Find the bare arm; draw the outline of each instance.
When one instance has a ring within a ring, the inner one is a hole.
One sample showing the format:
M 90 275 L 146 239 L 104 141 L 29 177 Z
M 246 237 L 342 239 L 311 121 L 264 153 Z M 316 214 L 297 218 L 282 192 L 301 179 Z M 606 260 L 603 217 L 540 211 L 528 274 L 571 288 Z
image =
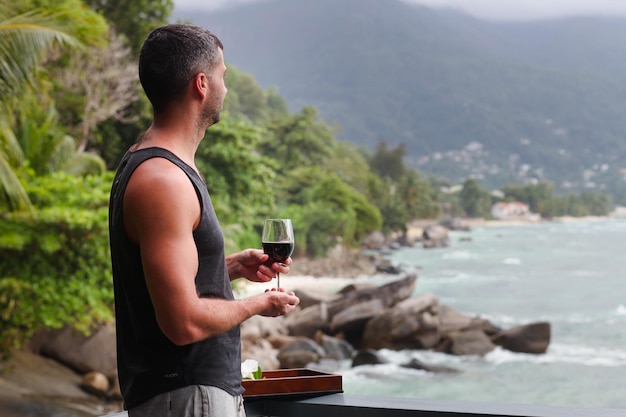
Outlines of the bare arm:
M 247 299 L 234 301 L 214 298 L 200 298 L 197 294 L 194 280 L 198 269 L 198 258 L 192 232 L 200 219 L 200 206 L 193 186 L 183 171 L 167 160 L 160 158 L 153 158 L 140 165 L 133 174 L 127 188 L 124 199 L 124 219 L 126 231 L 131 239 L 139 243 L 147 286 L 152 300 L 158 324 L 166 336 L 174 343 L 181 345 L 192 343 L 222 333 L 239 324 L 254 315 L 277 316 L 291 312 L 300 300 L 292 293 L 272 291 Z M 228 259 L 229 273 L 235 272 L 249 277 L 251 261 L 247 263 L 241 260 L 253 258 L 255 253 L 248 253 L 249 258 L 242 255 Z M 257 269 L 267 268 L 266 272 L 259 272 L 261 281 L 273 273 L 270 268 L 257 266 Z

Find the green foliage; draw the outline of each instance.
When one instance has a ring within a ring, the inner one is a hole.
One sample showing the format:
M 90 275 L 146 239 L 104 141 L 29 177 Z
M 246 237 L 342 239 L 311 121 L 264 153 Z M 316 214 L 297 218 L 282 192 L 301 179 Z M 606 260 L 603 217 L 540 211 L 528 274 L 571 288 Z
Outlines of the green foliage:
M 172 0 L 135 0 L 131 1 L 123 0 L 86 0 L 86 3 L 91 6 L 94 10 L 102 14 L 118 33 L 124 34 L 128 40 L 131 48 L 137 56 L 143 43 L 149 32 L 159 26 L 169 23 L 169 17 L 173 9 L 174 4 Z
M 541 214 L 543 216 L 550 216 L 555 214 L 551 208 L 553 204 L 554 188 L 553 184 L 546 182 L 538 182 L 540 183 L 530 185 L 514 184 L 509 184 L 503 187 L 502 191 L 504 192 L 507 200 L 514 200 L 522 202 L 529 205 L 529 209 L 533 212 Z
M 319 122 L 316 109 L 310 107 L 304 107 L 301 112 L 273 120 L 266 125 L 270 134 L 265 138 L 260 150 L 263 154 L 279 162 L 277 169 L 279 173 L 286 173 L 293 169 L 298 167 L 315 165 L 322 166 L 330 160 L 337 143 L 332 131 L 327 125 Z
M 490 217 L 492 202 L 489 192 L 480 186 L 480 184 L 474 179 L 468 179 L 463 183 L 463 187 L 459 195 L 462 207 L 466 216 L 473 217 Z
M 608 163 L 610 173 L 618 174 L 626 158 L 626 120 L 623 116 L 625 82 L 626 26 L 622 18 L 609 17 L 521 22 L 492 22 L 442 10 L 429 10 L 399 1 L 323 0 L 304 2 L 277 0 L 241 7 L 181 16 L 207 27 L 220 27 L 230 62 L 254 74 L 263 86 L 277 86 L 292 108 L 315 106 L 321 115 L 342 125 L 339 137 L 373 150 L 381 139 L 406 146 L 407 164 L 422 172 L 445 177 L 458 184 L 469 177 L 481 178 L 482 185 L 494 188 L 518 180 L 519 169 L 530 164 L 529 178 L 552 180 L 560 192 L 569 191 L 563 181 L 576 186 L 575 192 L 585 191 L 584 171 Z M 471 141 L 483 143 L 485 153 L 470 161 L 460 152 L 447 158 L 446 151 L 463 150 Z M 624 196 L 624 181 L 611 181 L 598 175 L 594 182 Z M 324 31 L 310 22 L 323 22 Z
M 71 159 L 68 155 L 71 140 L 64 135 L 62 129 L 55 125 L 54 104 L 49 102 L 47 73 L 41 65 L 42 60 L 59 46 L 79 48 L 85 45 L 81 42 L 96 44 L 100 42 L 100 34 L 106 30 L 106 24 L 100 16 L 84 7 L 80 0 L 66 0 L 62 2 L 29 0 L 18 3 L 0 3 L 0 77 L 0 208 L 12 211 L 31 211 L 32 207 L 21 184 L 17 179 L 16 172 L 29 159 L 32 167 L 41 172 L 49 172 L 54 169 L 51 165 L 59 165 Z M 36 102 L 33 91 L 38 93 Z
M 513 184 L 509 184 L 502 188 L 507 200 L 512 201 L 519 201 L 528 204 L 531 211 L 540 214 L 544 217 L 567 216 L 581 217 L 590 215 L 595 216 L 604 216 L 610 213 L 614 204 L 612 198 L 606 194 L 588 193 L 561 195 L 554 193 L 554 188 L 552 184 L 545 182 L 541 182 L 536 184 L 527 185 Z
M 419 173 L 406 167 L 404 161 L 404 147 L 401 145 L 391 150 L 384 140 L 378 146 L 376 152 L 367 158 L 372 172 L 371 177 L 368 182 L 368 195 L 371 202 L 379 208 L 383 217 L 383 224 L 382 229 L 385 234 L 397 231 L 406 232 L 406 227 L 409 222 L 418 218 L 433 218 L 439 214 L 439 205 L 435 192 L 428 181 L 422 180 Z
M 0 216 L 0 258 L 4 259 L 0 279 L 0 350 L 19 346 L 36 331 L 44 327 L 57 328 L 70 325 L 86 333 L 96 324 L 113 319 L 113 295 L 111 281 L 107 215 L 108 193 L 113 175 L 80 177 L 59 173 L 50 176 L 29 178 L 27 189 L 32 200 L 38 207 L 35 217 L 25 216 L 16 213 Z
M 258 124 L 265 122 L 269 120 L 288 115 L 287 105 L 284 99 L 279 95 L 275 89 L 263 91 L 257 83 L 252 75 L 241 72 L 235 67 L 229 65 L 225 81 L 229 91 L 224 104 L 224 110 L 234 117 L 243 119 Z
M 198 168 L 205 178 L 220 220 L 226 224 L 239 223 L 244 230 L 260 223 L 266 215 L 272 213 L 274 206 L 274 172 L 263 159 L 257 150 L 264 138 L 265 130 L 242 122 L 222 121 L 208 130 L 196 154 L 196 161 Z
M 407 170 L 404 161 L 405 153 L 405 149 L 404 145 L 400 145 L 393 149 L 389 149 L 388 145 L 384 140 L 378 144 L 376 151 L 370 158 L 370 166 L 373 171 L 383 178 L 388 178 L 392 180 L 397 180 L 403 177 Z
M 381 214 L 377 207 L 368 202 L 365 196 L 352 188 L 336 175 L 325 171 L 319 167 L 303 167 L 298 169 L 294 169 L 284 181 L 282 187 L 285 196 L 288 202 L 288 206 L 280 212 L 281 216 L 292 218 L 297 241 L 296 254 L 305 254 L 311 256 L 324 256 L 331 247 L 341 244 L 351 247 L 359 244 L 361 240 L 369 233 L 380 229 L 382 222 Z

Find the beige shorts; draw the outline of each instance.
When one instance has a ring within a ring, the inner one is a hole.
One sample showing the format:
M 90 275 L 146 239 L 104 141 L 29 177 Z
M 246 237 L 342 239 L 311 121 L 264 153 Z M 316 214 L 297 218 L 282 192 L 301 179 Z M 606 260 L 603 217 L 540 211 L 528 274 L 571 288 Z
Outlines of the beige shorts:
M 246 417 L 242 396 L 233 396 L 215 386 L 193 385 L 160 394 L 140 405 L 128 410 L 129 417 Z

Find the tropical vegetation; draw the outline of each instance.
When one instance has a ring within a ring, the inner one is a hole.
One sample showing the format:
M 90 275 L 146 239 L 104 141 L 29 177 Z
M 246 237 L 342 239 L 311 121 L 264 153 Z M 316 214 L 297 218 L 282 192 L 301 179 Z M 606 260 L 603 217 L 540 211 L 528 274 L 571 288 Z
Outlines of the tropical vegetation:
M 149 123 L 150 109 L 134 75 L 140 41 L 150 29 L 167 22 L 173 5 L 170 0 L 97 1 L 69 0 L 0 0 L 0 352 L 20 346 L 39 329 L 71 326 L 88 333 L 94 326 L 114 319 L 107 218 L 108 196 L 114 169 L 121 155 Z M 370 232 L 403 233 L 412 220 L 450 215 L 489 216 L 488 209 L 495 198 L 474 179 L 468 179 L 458 193 L 444 192 L 454 185 L 426 176 L 405 165 L 405 148 L 380 142 L 374 152 L 337 139 L 337 127 L 323 120 L 314 106 L 293 113 L 275 89 L 262 89 L 252 76 L 231 66 L 227 78 L 229 90 L 221 123 L 209 128 L 197 154 L 197 164 L 207 183 L 225 233 L 228 252 L 251 246 L 259 247 L 260 226 L 265 217 L 291 217 L 296 228 L 296 256 L 320 257 L 339 244 L 355 249 Z M 548 183 L 538 186 L 512 185 L 504 190 L 507 197 L 529 202 L 535 210 L 547 215 L 570 214 L 607 214 L 611 201 L 601 196 L 555 197 Z

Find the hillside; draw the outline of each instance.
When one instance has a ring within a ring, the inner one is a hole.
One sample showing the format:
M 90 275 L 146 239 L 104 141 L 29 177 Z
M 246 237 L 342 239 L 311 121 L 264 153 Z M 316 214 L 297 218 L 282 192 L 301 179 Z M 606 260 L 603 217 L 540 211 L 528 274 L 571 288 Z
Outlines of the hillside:
M 253 75 L 264 88 L 276 86 L 294 111 L 307 104 L 318 108 L 325 118 L 342 126 L 337 137 L 372 148 L 381 140 L 406 146 L 408 162 L 420 171 L 444 176 L 455 182 L 472 175 L 493 188 L 507 182 L 547 178 L 563 189 L 601 189 L 606 186 L 618 193 L 625 187 L 619 170 L 626 165 L 626 119 L 621 114 L 626 102 L 626 34 L 626 20 L 587 18 L 521 23 L 492 23 L 449 11 L 438 11 L 393 0 L 271 0 L 212 13 L 180 13 L 176 16 L 207 27 L 223 38 L 227 62 Z

